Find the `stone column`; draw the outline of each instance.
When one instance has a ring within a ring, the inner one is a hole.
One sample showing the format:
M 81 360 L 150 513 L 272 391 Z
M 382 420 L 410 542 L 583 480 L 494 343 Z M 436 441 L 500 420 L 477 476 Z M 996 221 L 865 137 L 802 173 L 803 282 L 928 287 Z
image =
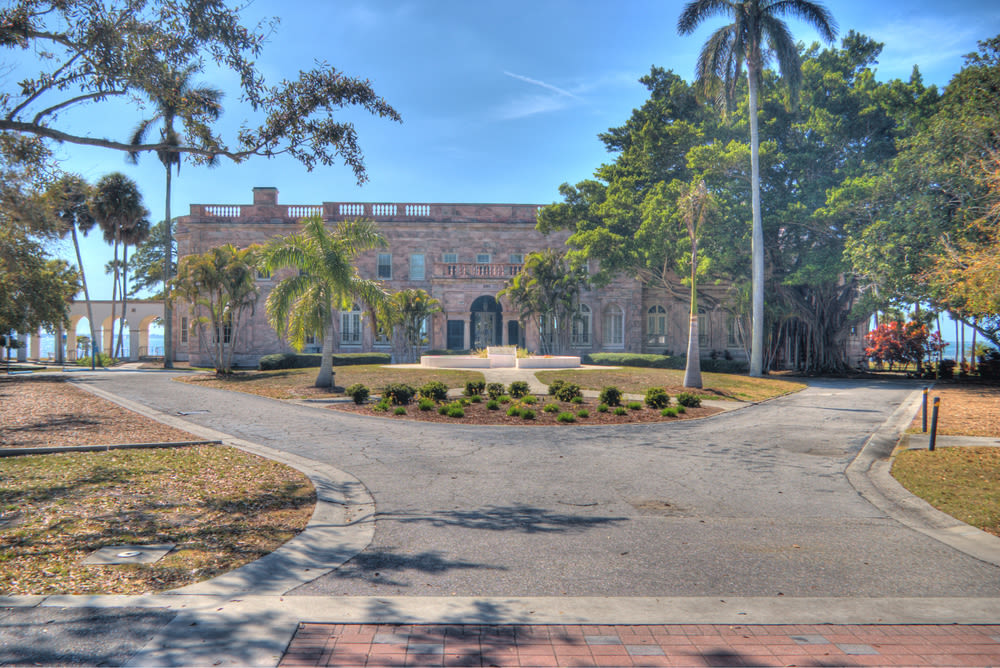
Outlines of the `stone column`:
M 17 361 L 22 363 L 27 361 L 27 348 L 26 344 L 29 336 L 25 333 L 21 333 L 17 335 L 21 346 L 17 350 Z
M 136 328 L 129 328 L 129 361 L 138 361 L 139 357 L 140 337 L 140 330 Z
M 65 361 L 65 351 L 63 338 L 64 334 L 62 327 L 57 327 L 55 334 L 54 347 L 55 364 L 63 364 Z
M 31 336 L 30 347 L 30 358 L 36 361 L 40 360 L 41 353 L 40 349 L 41 335 L 41 330 L 37 329 Z

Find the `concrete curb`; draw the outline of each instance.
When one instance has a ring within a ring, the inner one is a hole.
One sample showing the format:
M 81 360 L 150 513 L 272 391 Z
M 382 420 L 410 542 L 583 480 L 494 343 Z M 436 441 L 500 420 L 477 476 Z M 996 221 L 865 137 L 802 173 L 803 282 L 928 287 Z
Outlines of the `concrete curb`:
M 335 569 L 365 549 L 374 537 L 375 500 L 361 481 L 351 475 L 332 466 L 230 436 L 207 427 L 197 425 L 88 385 L 76 385 L 86 391 L 147 417 L 206 438 L 214 440 L 290 466 L 307 475 L 317 491 L 316 509 L 303 532 L 262 558 L 215 578 L 183 587 L 170 593 L 237 595 L 245 593 L 280 595 Z
M 900 523 L 968 555 L 990 564 L 1000 566 L 1000 539 L 968 525 L 940 511 L 907 490 L 891 476 L 892 456 L 903 439 L 902 433 L 919 410 L 922 398 L 922 390 L 917 390 L 910 395 L 867 441 L 861 451 L 844 471 L 850 483 L 862 497 Z

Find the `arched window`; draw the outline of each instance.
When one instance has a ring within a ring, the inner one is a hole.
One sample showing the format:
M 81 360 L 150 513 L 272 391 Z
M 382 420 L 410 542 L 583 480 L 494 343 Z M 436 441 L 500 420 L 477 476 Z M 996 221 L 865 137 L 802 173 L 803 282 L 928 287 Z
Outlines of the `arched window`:
M 706 348 L 710 346 L 712 338 L 711 333 L 711 322 L 709 314 L 705 309 L 699 307 L 698 312 L 698 323 L 699 347 Z
M 592 316 L 590 307 L 585 304 L 580 304 L 578 310 L 573 314 L 571 328 L 571 345 L 578 347 L 587 347 L 591 345 L 591 320 Z
M 341 321 L 340 342 L 344 345 L 360 345 L 362 341 L 361 326 L 361 307 L 357 304 L 353 304 L 351 310 L 341 312 Z
M 619 305 L 612 304 L 605 308 L 603 316 L 603 333 L 604 345 L 610 347 L 624 347 L 624 314 L 622 309 Z
M 649 308 L 647 312 L 647 344 L 652 345 L 666 345 L 666 311 L 662 305 L 656 305 Z

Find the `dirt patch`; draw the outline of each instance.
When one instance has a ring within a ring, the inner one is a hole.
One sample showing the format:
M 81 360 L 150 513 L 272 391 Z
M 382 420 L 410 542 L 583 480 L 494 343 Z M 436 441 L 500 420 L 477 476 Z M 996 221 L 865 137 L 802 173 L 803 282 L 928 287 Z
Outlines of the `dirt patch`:
M 153 442 L 177 442 L 201 440 L 196 436 L 136 414 L 113 403 L 90 394 L 68 383 L 64 375 L 33 375 L 24 376 L 0 377 L 0 447 L 36 447 L 125 444 Z
M 508 408 L 516 403 L 501 404 L 497 410 L 490 410 L 485 399 L 479 403 L 472 403 L 462 408 L 464 416 L 460 418 L 439 414 L 437 405 L 429 410 L 420 410 L 416 402 L 405 406 L 405 415 L 394 415 L 395 406 L 384 412 L 375 411 L 375 404 L 357 405 L 353 403 L 339 403 L 331 405 L 331 409 L 388 419 L 460 424 L 519 426 L 552 426 L 569 427 L 582 425 L 634 424 L 641 423 L 666 422 L 705 417 L 719 413 L 720 409 L 712 407 L 686 408 L 684 413 L 671 417 L 661 415 L 661 411 L 643 407 L 637 410 L 626 409 L 624 415 L 617 415 L 613 406 L 606 412 L 598 412 L 598 401 L 586 398 L 582 404 L 542 400 L 533 405 L 516 404 L 535 412 L 532 419 L 508 415 Z M 573 417 L 573 421 L 560 421 L 558 415 L 568 413 Z M 545 405 L 554 404 L 558 409 L 549 413 L 544 410 Z M 586 418 L 579 415 L 580 411 L 587 411 Z
M 928 429 L 930 426 L 933 397 L 940 397 L 938 421 L 938 433 L 944 435 L 957 435 L 991 437 L 1000 437 L 1000 386 L 956 385 L 935 385 L 928 394 Z M 919 411 L 907 431 L 911 433 L 921 433 L 922 417 Z

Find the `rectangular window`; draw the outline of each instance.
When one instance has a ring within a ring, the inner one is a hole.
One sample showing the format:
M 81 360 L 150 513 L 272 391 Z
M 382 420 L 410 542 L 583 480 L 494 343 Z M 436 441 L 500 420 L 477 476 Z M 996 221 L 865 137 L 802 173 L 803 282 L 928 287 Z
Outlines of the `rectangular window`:
M 375 337 L 374 344 L 382 346 L 388 345 L 392 344 L 391 343 L 389 336 L 386 330 L 383 326 L 378 326 L 378 327 L 375 333 Z
M 379 253 L 377 259 L 377 279 L 392 280 L 392 256 L 388 253 Z
M 513 276 L 517 275 L 522 269 L 524 262 L 524 254 L 510 254 L 509 258 L 508 275 Z
M 411 254 L 410 259 L 410 273 L 409 277 L 411 281 L 421 281 L 425 279 L 425 258 L 424 254 Z
M 710 332 L 710 322 L 708 316 L 705 312 L 699 312 L 698 319 L 699 347 L 709 347 L 711 339 Z
M 612 347 L 622 347 L 624 344 L 624 315 L 620 307 L 612 306 L 605 311 L 604 318 L 604 345 Z
M 180 322 L 180 342 L 184 344 L 188 343 L 189 328 L 188 321 L 188 317 L 181 317 Z
M 341 343 L 345 345 L 360 345 L 361 341 L 361 314 L 359 311 L 341 312 Z
M 315 345 L 316 341 L 316 337 L 313 335 L 307 335 L 306 337 L 305 335 L 304 343 L 307 345 Z
M 510 254 L 509 259 L 510 264 L 522 265 L 524 262 L 524 254 Z
M 454 264 L 458 262 L 458 253 L 443 253 L 443 262 L 447 264 Z
M 480 253 L 476 255 L 476 262 L 480 264 L 489 264 L 491 260 L 490 254 L 486 253 Z
M 727 347 L 739 347 L 739 336 L 736 321 L 734 317 L 729 317 L 727 320 Z

